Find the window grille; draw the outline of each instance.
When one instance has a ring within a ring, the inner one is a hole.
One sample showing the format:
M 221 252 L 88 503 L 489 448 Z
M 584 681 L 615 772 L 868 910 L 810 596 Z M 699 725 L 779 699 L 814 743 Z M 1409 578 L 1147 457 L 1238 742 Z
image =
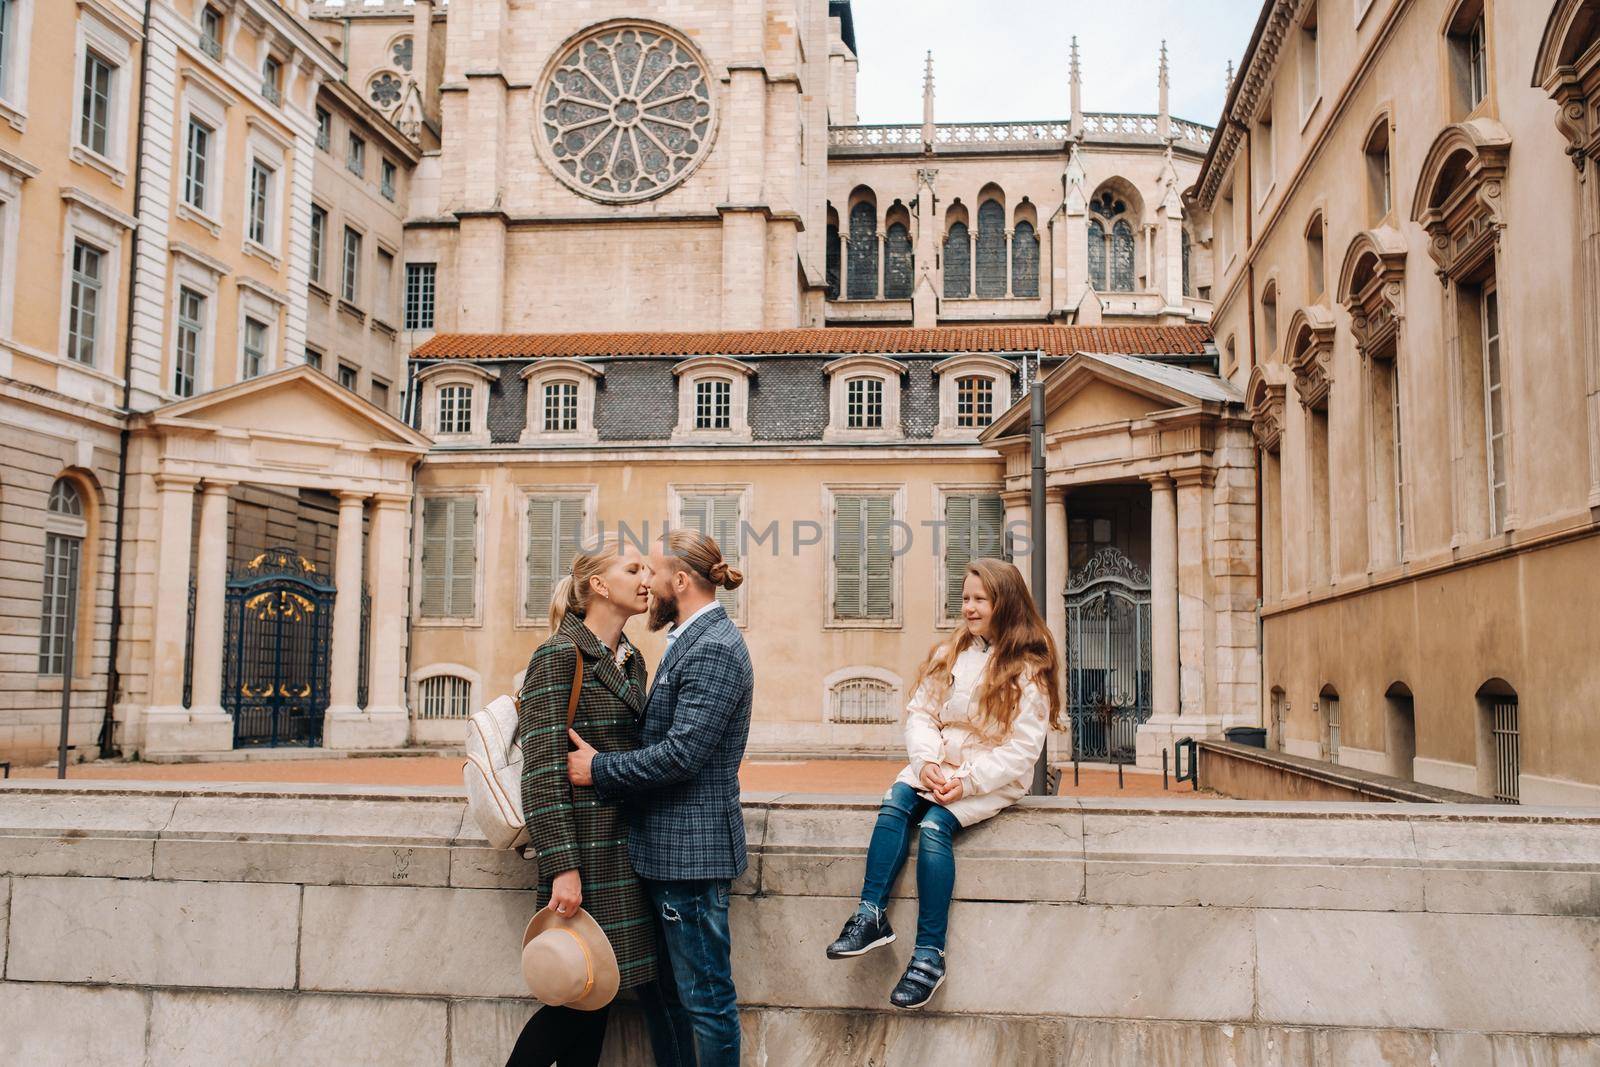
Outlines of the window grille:
M 944 296 L 948 298 L 963 298 L 971 296 L 971 241 L 968 226 L 963 222 L 955 222 L 950 228 L 945 241 L 944 262 Z
M 103 284 L 102 269 L 103 252 L 81 241 L 74 243 L 69 314 L 67 356 L 74 361 L 91 366 L 95 363 L 101 293 Z
M 846 382 L 847 429 L 881 429 L 884 425 L 884 381 L 878 378 L 853 378 Z
M 1520 804 L 1520 757 L 1519 706 L 1516 697 L 1494 697 L 1491 702 L 1493 751 L 1495 763 L 1494 799 L 1500 803 Z
M 430 330 L 434 329 L 436 274 L 436 265 L 432 263 L 409 263 L 407 267 L 406 305 L 404 326 L 407 331 Z
M 198 363 L 203 342 L 205 299 L 202 295 L 186 287 L 181 287 L 178 305 L 174 392 L 179 397 L 194 396 Z
M 985 428 L 992 422 L 994 415 L 994 383 L 992 379 L 984 376 L 968 376 L 957 380 L 957 401 L 956 424 L 958 428 Z
M 1338 764 L 1341 745 L 1341 727 L 1339 701 L 1337 696 L 1325 696 L 1321 698 L 1325 724 L 1325 758 L 1329 763 Z
M 898 711 L 893 705 L 894 688 L 886 682 L 871 678 L 854 678 L 838 684 L 830 691 L 830 717 L 832 722 L 840 724 L 895 724 L 898 720 Z
M 467 434 L 472 432 L 473 404 L 473 387 L 469 385 L 445 385 L 438 389 L 438 434 Z
M 429 720 L 470 718 L 471 713 L 470 701 L 471 685 L 467 679 L 455 676 L 442 675 L 424 679 L 419 685 L 420 708 L 419 718 Z
M 702 379 L 695 383 L 695 428 L 701 430 L 731 430 L 731 408 L 732 382 L 727 379 Z
M 569 381 L 560 381 L 547 384 L 544 388 L 544 431 L 549 432 L 573 432 L 578 430 L 578 383 Z
M 475 610 L 476 542 L 476 496 L 426 498 L 423 503 L 423 518 L 421 572 L 421 611 L 425 617 L 471 617 Z
M 847 494 L 835 497 L 833 558 L 835 575 L 833 595 L 834 617 L 841 619 L 864 620 L 888 620 L 895 616 L 894 591 L 893 544 L 894 501 L 892 496 Z

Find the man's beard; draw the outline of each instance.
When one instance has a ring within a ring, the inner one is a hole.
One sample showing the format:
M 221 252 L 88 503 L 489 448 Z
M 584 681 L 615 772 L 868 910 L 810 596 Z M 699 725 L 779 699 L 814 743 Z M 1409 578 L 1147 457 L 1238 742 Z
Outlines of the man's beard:
M 653 632 L 659 631 L 677 623 L 679 619 L 678 601 L 674 594 L 663 595 L 652 591 L 648 612 L 648 629 Z

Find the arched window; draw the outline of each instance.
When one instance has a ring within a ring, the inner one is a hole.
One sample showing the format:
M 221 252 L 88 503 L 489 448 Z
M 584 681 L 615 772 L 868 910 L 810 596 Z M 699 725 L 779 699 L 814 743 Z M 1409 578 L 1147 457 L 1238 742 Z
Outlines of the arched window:
M 471 683 L 467 678 L 451 675 L 437 675 L 421 680 L 418 684 L 419 703 L 418 718 L 431 720 L 446 719 L 467 719 L 472 714 L 471 703 Z
M 826 270 L 827 300 L 837 300 L 840 296 L 840 274 L 842 262 L 842 248 L 837 218 L 830 208 L 830 216 L 826 236 Z
M 1447 44 L 1450 56 L 1452 118 L 1458 121 L 1465 118 L 1479 106 L 1488 95 L 1489 71 L 1489 41 L 1483 0 L 1462 0 L 1446 28 Z
M 944 251 L 944 296 L 948 298 L 963 298 L 971 296 L 971 241 L 968 227 L 965 222 L 957 221 L 950 226 L 946 237 Z
M 80 581 L 82 547 L 87 534 L 83 500 L 77 485 L 68 478 L 59 478 L 52 487 L 47 506 L 44 567 L 41 609 L 39 669 L 40 675 L 63 675 L 67 669 L 67 636 L 76 628 Z
M 1416 750 L 1415 715 L 1413 694 L 1403 682 L 1396 682 L 1390 686 L 1385 695 L 1387 716 L 1386 731 L 1389 771 L 1392 776 L 1408 780 L 1414 780 L 1413 768 Z
M 912 243 L 907 225 L 898 221 L 891 224 L 886 232 L 885 245 L 886 262 L 885 269 L 884 299 L 909 299 L 912 294 L 914 272 Z
M 998 200 L 987 200 L 979 207 L 976 258 L 976 296 L 981 297 L 1004 297 L 1007 293 L 1007 274 L 1004 206 Z
M 1013 294 L 1018 297 L 1038 297 L 1039 291 L 1040 245 L 1032 222 L 1022 221 L 1015 226 L 1012 245 L 1012 274 Z
M 892 724 L 898 721 L 898 711 L 894 705 L 895 687 L 885 680 L 871 677 L 855 677 L 836 683 L 829 690 L 829 721 L 844 724 Z
M 1369 226 L 1378 226 L 1389 214 L 1392 207 L 1392 165 L 1390 145 L 1389 119 L 1386 114 L 1371 130 L 1363 150 L 1367 180 L 1367 214 Z
M 1135 246 L 1133 229 L 1126 219 L 1118 219 L 1113 226 L 1111 242 L 1111 291 L 1130 292 L 1134 290 L 1135 266 Z
M 1484 683 L 1476 694 L 1478 705 L 1478 792 L 1501 803 L 1520 804 L 1520 729 L 1519 702 L 1516 690 L 1505 680 L 1497 678 Z
M 1107 260 L 1106 237 L 1104 226 L 1098 219 L 1091 219 L 1088 224 L 1088 237 L 1087 260 L 1091 287 L 1097 292 L 1105 292 L 1107 288 Z
M 861 200 L 850 209 L 849 238 L 849 256 L 847 278 L 848 298 L 853 299 L 876 299 L 878 294 L 879 257 L 875 203 L 870 200 Z

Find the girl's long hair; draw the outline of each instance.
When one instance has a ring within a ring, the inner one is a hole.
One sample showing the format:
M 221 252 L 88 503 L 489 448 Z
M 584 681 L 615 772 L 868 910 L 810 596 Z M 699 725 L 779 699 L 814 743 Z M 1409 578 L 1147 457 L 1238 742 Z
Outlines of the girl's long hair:
M 979 579 L 994 606 L 990 624 L 991 653 L 986 670 L 971 699 L 978 710 L 973 720 L 979 736 L 993 744 L 1008 738 L 1019 711 L 1023 685 L 1030 680 L 1047 697 L 1050 727 L 1063 729 L 1060 689 L 1060 669 L 1057 647 L 1016 566 L 1002 560 L 985 558 L 970 562 L 965 574 Z M 959 654 L 978 640 L 964 622 L 949 641 L 936 644 L 918 671 L 911 692 L 926 684 L 935 706 L 943 704 L 953 680 L 953 667 Z
M 619 537 L 608 537 L 591 553 L 580 553 L 575 556 L 570 572 L 558 581 L 553 591 L 549 613 L 550 627 L 552 634 L 559 630 L 563 620 L 570 611 L 581 617 L 586 614 L 593 592 L 590 579 L 603 574 L 620 557 L 622 541 Z

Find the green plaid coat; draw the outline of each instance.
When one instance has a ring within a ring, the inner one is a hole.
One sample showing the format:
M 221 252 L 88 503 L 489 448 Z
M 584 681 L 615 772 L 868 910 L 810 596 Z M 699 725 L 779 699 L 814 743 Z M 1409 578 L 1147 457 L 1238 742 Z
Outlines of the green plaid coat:
M 538 907 L 548 907 L 553 877 L 574 868 L 581 871 L 583 906 L 605 931 L 617 955 L 623 989 L 647 983 L 656 976 L 656 934 L 653 913 L 627 853 L 628 830 L 619 804 L 598 801 L 592 788 L 571 786 L 567 777 L 567 709 L 577 653 L 584 657 L 583 684 L 574 729 L 601 753 L 636 749 L 646 694 L 646 673 L 641 654 L 622 637 L 631 652 L 620 670 L 610 652 L 576 615 L 567 615 L 559 630 L 532 653 L 519 699 L 519 736 L 524 760 L 521 790 L 527 829 L 539 865 Z

